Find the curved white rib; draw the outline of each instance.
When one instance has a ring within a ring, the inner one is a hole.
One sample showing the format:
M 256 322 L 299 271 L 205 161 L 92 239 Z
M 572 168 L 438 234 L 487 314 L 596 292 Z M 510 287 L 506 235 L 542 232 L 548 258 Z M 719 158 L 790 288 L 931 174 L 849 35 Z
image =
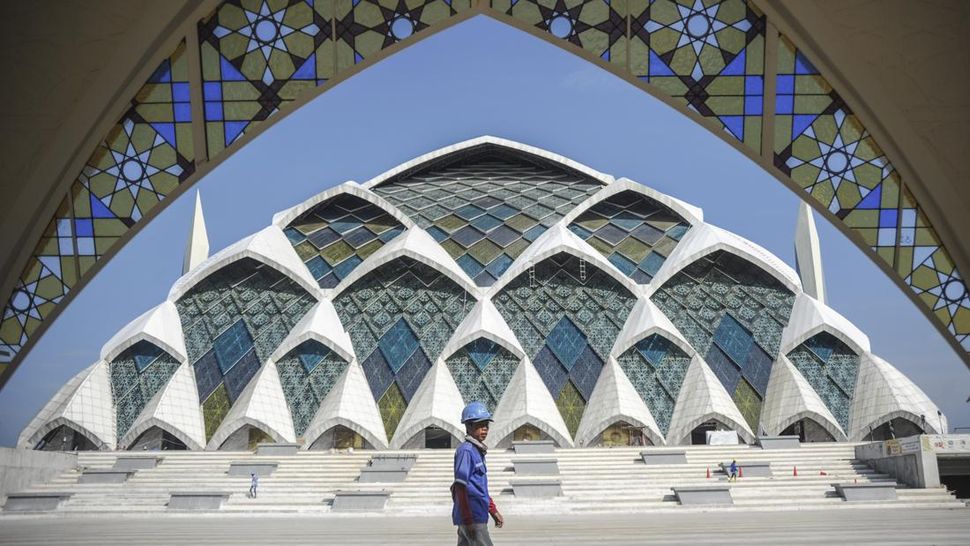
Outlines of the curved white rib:
M 375 449 L 387 448 L 388 442 L 380 413 L 361 367 L 354 358 L 322 402 L 310 424 L 303 435 L 304 441 L 303 449 L 308 449 L 326 432 L 336 426 L 343 426 L 359 434 Z
M 519 364 L 493 414 L 494 423 L 486 442 L 491 447 L 499 445 L 518 428 L 527 424 L 536 427 L 551 438 L 560 447 L 572 447 L 573 443 L 567 427 L 546 386 L 529 359 L 525 357 Z
M 747 423 L 721 383 L 700 356 L 695 355 L 690 364 L 678 397 L 667 436 L 667 443 L 674 445 L 689 443 L 691 431 L 703 423 L 713 419 L 734 430 L 749 444 L 754 444 L 755 437 Z
M 144 313 L 132 321 L 110 339 L 101 349 L 101 359 L 110 363 L 124 351 L 140 341 L 147 341 L 162 349 L 181 363 L 187 360 L 185 347 L 181 324 L 176 305 L 170 301 L 166 301 Z
M 382 209 L 404 225 L 408 229 L 415 227 L 414 222 L 388 201 L 353 181 L 348 181 L 321 192 L 299 204 L 274 215 L 272 223 L 282 230 L 301 215 L 321 203 L 341 194 L 349 194 L 362 199 Z
M 581 422 L 577 430 L 575 442 L 577 446 L 586 446 L 595 442 L 596 438 L 607 428 L 620 420 L 641 428 L 654 445 L 662 445 L 666 442 L 652 414 L 614 358 L 610 357 L 602 370 L 589 400 Z

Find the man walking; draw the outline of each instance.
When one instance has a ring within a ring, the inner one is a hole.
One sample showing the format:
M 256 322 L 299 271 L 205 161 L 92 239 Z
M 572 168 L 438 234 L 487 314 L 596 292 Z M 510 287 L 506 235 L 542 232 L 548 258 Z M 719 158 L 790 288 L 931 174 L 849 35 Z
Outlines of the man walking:
M 454 481 L 451 488 L 454 503 L 452 516 L 453 522 L 458 528 L 458 546 L 492 546 L 487 525 L 489 515 L 493 518 L 496 528 L 501 528 L 504 524 L 504 520 L 488 493 L 487 472 L 485 457 L 487 450 L 484 442 L 487 437 L 492 416 L 483 403 L 476 401 L 467 404 L 462 413 L 461 420 L 466 429 L 466 439 L 456 450 L 454 466 Z
M 251 486 L 249 490 L 249 496 L 252 498 L 256 498 L 257 495 L 258 477 L 256 473 L 251 473 Z

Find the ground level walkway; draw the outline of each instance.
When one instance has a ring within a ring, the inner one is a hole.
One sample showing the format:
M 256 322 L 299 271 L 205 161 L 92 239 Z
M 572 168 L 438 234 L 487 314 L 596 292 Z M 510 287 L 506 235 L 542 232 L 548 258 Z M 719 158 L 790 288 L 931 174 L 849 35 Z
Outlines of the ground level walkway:
M 840 509 L 772 511 L 728 510 L 629 514 L 611 514 L 556 516 L 532 516 L 508 520 L 506 528 L 493 531 L 493 538 L 498 545 L 527 544 L 554 546 L 607 543 L 611 546 L 625 544 L 724 545 L 870 544 L 882 546 L 908 544 L 970 545 L 970 509 L 877 509 L 844 507 Z M 204 515 L 98 516 L 8 516 L 0 520 L 0 545 L 95 544 L 232 544 L 432 545 L 454 544 L 455 533 L 447 518 L 369 516 L 325 517 L 313 516 L 208 514 Z

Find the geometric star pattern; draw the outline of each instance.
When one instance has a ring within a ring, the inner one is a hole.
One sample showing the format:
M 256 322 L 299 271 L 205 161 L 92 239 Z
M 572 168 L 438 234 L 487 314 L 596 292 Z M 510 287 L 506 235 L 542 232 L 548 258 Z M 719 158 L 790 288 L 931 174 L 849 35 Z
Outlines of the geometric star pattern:
M 158 347 L 147 341 L 142 340 L 124 351 L 109 364 L 109 373 L 111 380 L 112 397 L 116 407 L 116 428 L 119 439 L 125 435 L 140 413 L 152 398 L 168 381 L 180 364 L 176 359 Z
M 302 436 L 311 422 L 321 404 L 349 365 L 345 360 L 315 340 L 307 340 L 292 350 L 276 363 L 283 392 L 290 410 L 297 436 Z
M 669 208 L 641 194 L 631 191 L 624 191 L 594 205 L 582 213 L 569 226 L 570 230 L 597 250 L 622 272 L 641 285 L 649 283 L 683 236 L 691 228 L 687 222 Z
M 764 16 L 753 6 L 742 0 L 709 1 L 705 0 L 494 0 L 492 7 L 528 25 L 549 33 L 653 85 L 701 115 L 718 121 L 729 134 L 755 151 L 761 150 L 765 29 Z
M 5 308 L 0 333 L 0 362 L 7 362 L 18 352 L 79 277 L 83 275 L 137 222 L 194 172 L 186 46 L 183 40 L 170 56 L 163 60 L 130 102 L 129 109 L 96 147 L 72 185 L 69 196 L 61 203 L 26 266 Z
M 782 35 L 779 42 L 775 128 L 774 165 L 830 212 L 840 219 L 888 264 L 893 265 L 899 221 L 898 214 L 900 187 L 899 176 L 872 137 L 840 97 L 807 59 Z
M 970 351 L 970 303 L 965 284 L 932 226 L 875 140 L 828 82 L 804 55 L 784 35 L 779 38 L 778 55 L 774 158 L 774 165 L 843 222 L 885 261 L 915 293 L 964 350 Z
M 631 18 L 631 68 L 633 75 L 654 85 L 705 117 L 716 120 L 735 138 L 756 152 L 760 152 L 763 108 L 765 23 L 764 15 L 753 5 L 743 0 L 712 1 L 708 0 L 630 0 Z

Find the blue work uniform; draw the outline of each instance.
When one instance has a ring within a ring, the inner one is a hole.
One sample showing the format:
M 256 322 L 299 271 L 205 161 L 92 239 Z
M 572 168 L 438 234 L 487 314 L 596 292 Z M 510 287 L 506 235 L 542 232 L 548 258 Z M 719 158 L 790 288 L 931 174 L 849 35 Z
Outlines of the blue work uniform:
M 487 472 L 484 457 L 477 447 L 468 441 L 464 441 L 456 450 L 454 464 L 454 483 L 464 485 L 467 491 L 469 507 L 473 518 L 473 522 L 480 524 L 488 522 L 489 514 L 490 497 L 488 491 Z M 453 506 L 453 525 L 464 525 L 461 515 L 457 499 Z

